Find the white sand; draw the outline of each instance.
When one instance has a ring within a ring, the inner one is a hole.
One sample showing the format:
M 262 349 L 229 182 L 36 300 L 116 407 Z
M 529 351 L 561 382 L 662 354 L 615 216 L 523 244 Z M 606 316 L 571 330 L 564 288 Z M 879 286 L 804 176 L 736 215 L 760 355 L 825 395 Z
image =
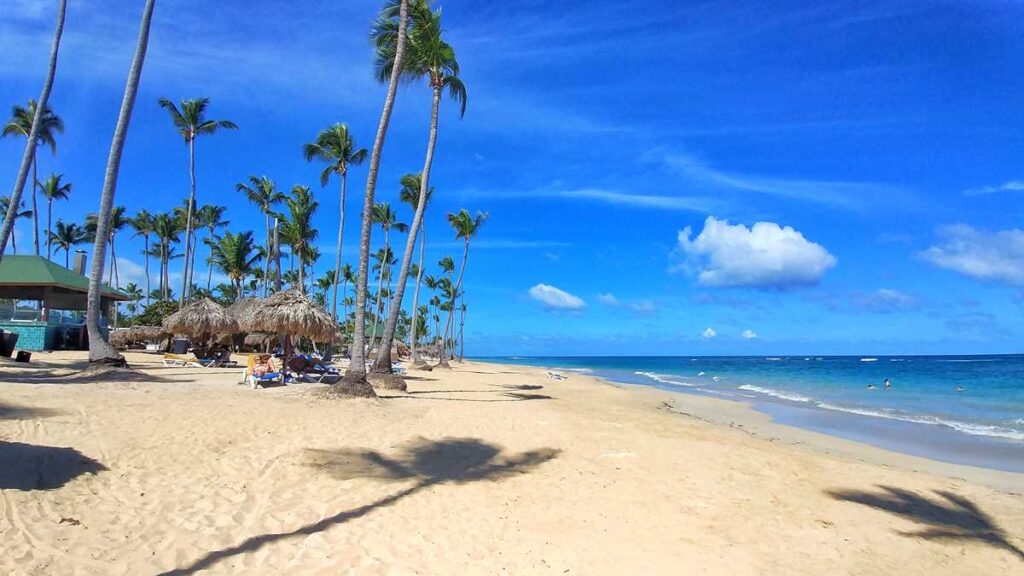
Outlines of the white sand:
M 256 391 L 236 384 L 238 371 L 158 367 L 153 356 L 129 355 L 144 375 L 136 381 L 69 383 L 63 377 L 82 355 L 36 354 L 30 367 L 0 364 L 0 561 L 2 574 L 225 574 L 819 574 L 1024 574 L 1024 476 L 934 463 L 772 424 L 741 405 L 650 390 L 614 387 L 577 374 L 557 383 L 533 368 L 467 363 L 452 372 L 414 373 L 409 394 L 376 401 L 322 400 L 311 384 Z

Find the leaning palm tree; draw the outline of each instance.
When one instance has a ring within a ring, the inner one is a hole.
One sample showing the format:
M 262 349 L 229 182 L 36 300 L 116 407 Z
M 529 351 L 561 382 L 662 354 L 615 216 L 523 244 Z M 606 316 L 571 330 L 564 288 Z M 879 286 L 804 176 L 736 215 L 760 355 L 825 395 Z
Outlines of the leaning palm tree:
M 305 295 L 305 270 L 307 262 L 312 254 L 313 244 L 319 236 L 318 230 L 312 226 L 312 218 L 320 203 L 313 199 L 312 193 L 307 186 L 296 185 L 292 191 L 292 196 L 285 200 L 289 213 L 290 218 L 286 224 L 291 241 L 293 252 L 298 260 L 298 282 L 301 292 Z
M 30 166 L 34 166 L 35 155 L 43 122 L 44 112 L 48 110 L 48 100 L 53 86 L 56 70 L 59 50 L 65 19 L 67 0 L 60 0 L 58 6 L 57 22 L 44 84 L 34 112 L 31 124 L 27 134 L 26 146 L 16 178 L 9 205 L 0 228 L 0 259 L 2 259 L 16 219 L 18 210 L 20 210 L 23 191 L 28 175 Z M 38 239 L 36 253 L 38 254 Z M 35 195 L 33 191 L 33 204 Z M 33 183 L 37 178 L 33 177 Z
M 38 160 L 37 153 L 40 144 L 44 144 L 49 147 L 52 153 L 56 154 L 56 143 L 55 132 L 63 133 L 64 127 L 63 120 L 48 107 L 41 114 L 37 137 L 32 153 L 32 178 L 33 184 L 30 203 L 33 214 L 33 237 L 35 254 L 40 255 L 39 229 L 37 197 L 36 190 L 42 187 L 37 175 Z M 37 106 L 35 100 L 29 100 L 28 107 L 14 106 L 12 110 L 12 118 L 3 128 L 0 137 L 5 137 L 13 135 L 28 137 L 31 132 Z
M 24 210 L 23 201 L 18 209 L 14 210 L 13 212 L 15 220 L 31 218 L 34 213 L 30 210 Z M 5 196 L 0 197 L 0 210 L 5 214 L 9 212 L 11 203 L 9 197 Z M 16 234 L 12 233 L 10 237 L 11 239 L 12 250 L 14 254 L 17 254 L 16 241 Z
M 217 238 L 217 231 L 230 225 L 230 221 L 224 220 L 223 216 L 227 209 L 227 207 L 211 205 L 204 205 L 196 212 L 196 228 L 204 228 L 207 234 L 206 242 L 209 247 L 211 242 L 216 242 Z M 212 246 L 211 253 L 208 259 L 208 277 L 206 290 L 210 291 L 211 287 L 213 266 L 209 259 L 212 258 Z
M 489 216 L 486 212 L 479 212 L 473 217 L 467 210 L 463 209 L 456 214 L 451 212 L 447 216 L 449 223 L 455 232 L 455 239 L 464 239 L 464 252 L 459 274 L 452 295 L 452 307 L 449 311 L 443 335 L 442 342 L 447 342 L 452 326 L 454 308 L 454 299 L 459 296 L 468 258 L 468 252 L 471 238 L 474 237 Z M 447 351 L 440 355 L 439 367 L 449 367 L 447 360 Z
M 70 269 L 69 255 L 72 248 L 87 241 L 89 236 L 87 231 L 83 228 L 74 223 L 66 223 L 58 219 L 55 229 L 51 231 L 47 242 L 53 244 L 57 250 L 65 250 L 65 267 Z
M 458 77 L 459 67 L 453 48 L 443 38 L 440 10 L 431 12 L 426 0 L 415 0 L 412 7 L 412 24 L 409 40 L 409 56 L 403 67 L 409 76 L 426 78 L 432 93 L 430 128 L 424 164 L 420 177 L 420 190 L 395 289 L 394 305 L 389 311 L 383 337 L 373 369 L 374 372 L 392 373 L 391 346 L 395 333 L 418 230 L 424 217 L 429 187 L 429 179 L 437 136 L 439 111 L 441 98 L 445 91 L 460 107 L 460 117 L 464 115 L 467 102 L 466 88 Z
M 225 274 L 231 280 L 235 297 L 240 297 L 244 293 L 243 286 L 245 278 L 253 273 L 262 257 L 255 244 L 251 230 L 234 235 L 229 231 L 219 237 L 211 247 L 210 260 L 213 266 Z
M 113 363 L 119 365 L 126 365 L 124 358 L 108 344 L 100 327 L 101 284 L 105 260 L 104 240 L 108 234 L 110 214 L 114 201 L 120 162 L 148 46 L 149 32 L 155 0 L 146 0 L 143 12 L 139 36 L 131 65 L 107 163 L 102 191 L 92 267 L 87 298 L 87 326 L 89 338 L 89 362 Z
M 183 305 L 188 297 L 188 289 L 192 281 L 190 271 L 194 259 L 193 234 L 193 214 L 196 201 L 195 156 L 195 139 L 201 135 L 213 134 L 220 129 L 238 129 L 237 125 L 229 120 L 207 120 L 205 115 L 209 102 L 209 98 L 190 99 L 182 100 L 180 109 L 169 99 L 162 97 L 159 101 L 160 106 L 167 110 L 175 127 L 188 146 L 189 158 L 190 191 L 185 226 L 185 258 L 183 272 L 182 288 L 179 305 Z
M 341 263 L 345 217 L 345 209 L 347 174 L 349 165 L 359 165 L 367 158 L 367 149 L 357 147 L 345 123 L 338 123 L 320 132 L 315 142 L 304 145 L 304 154 L 307 161 L 318 159 L 328 164 L 321 173 L 320 182 L 325 188 L 332 174 L 338 174 L 340 181 L 340 189 L 339 206 L 340 214 L 334 271 L 340 270 Z M 339 275 L 333 274 L 334 283 L 332 288 L 331 309 L 332 318 L 337 322 L 337 294 Z
M 374 391 L 366 380 L 365 327 L 365 310 L 370 248 L 370 238 L 373 224 L 371 219 L 378 174 L 385 137 L 387 132 L 400 78 L 406 43 L 409 0 L 390 0 L 371 32 L 371 36 L 376 38 L 377 58 L 389 60 L 393 62 L 386 95 L 371 154 L 367 177 L 361 226 L 359 267 L 351 361 L 340 386 L 336 389 L 343 394 L 376 397 Z M 397 33 L 392 36 L 381 32 L 397 26 Z
M 287 197 L 278 190 L 274 181 L 265 176 L 249 176 L 249 184 L 243 183 L 236 184 L 236 190 L 245 194 L 249 202 L 256 205 L 265 216 L 266 224 L 266 252 L 268 256 L 273 254 L 273 246 L 270 221 L 272 217 L 276 220 L 275 207 Z M 269 294 L 269 282 L 271 275 L 270 269 L 272 258 L 268 257 L 266 261 L 266 268 L 264 274 L 264 295 Z
M 146 304 L 151 304 L 150 279 L 149 265 L 150 259 L 150 236 L 154 234 L 154 216 L 144 209 L 140 209 L 130 221 L 130 225 L 135 231 L 134 236 L 142 236 L 144 239 L 144 250 L 145 286 Z
M 63 182 L 63 174 L 52 173 L 45 182 L 36 182 L 47 201 L 47 221 L 46 228 L 47 250 L 46 249 L 48 259 L 52 258 L 52 251 L 49 239 L 52 231 L 52 205 L 54 200 L 67 200 L 72 189 L 72 184 Z

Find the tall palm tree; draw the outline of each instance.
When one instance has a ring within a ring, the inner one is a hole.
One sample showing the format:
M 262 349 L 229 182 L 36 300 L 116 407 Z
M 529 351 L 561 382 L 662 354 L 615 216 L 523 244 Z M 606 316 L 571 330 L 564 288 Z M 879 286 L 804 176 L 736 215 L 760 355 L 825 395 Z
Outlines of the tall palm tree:
M 188 289 L 191 284 L 191 266 L 194 259 L 193 234 L 193 213 L 196 200 L 195 156 L 195 139 L 201 135 L 213 134 L 220 129 L 238 129 L 237 125 L 229 120 L 208 120 L 205 116 L 209 102 L 209 98 L 190 99 L 182 100 L 180 109 L 173 102 L 166 98 L 161 98 L 158 103 L 170 114 L 173 124 L 188 146 L 189 158 L 190 192 L 185 227 L 185 255 L 182 290 L 179 304 L 183 304 L 188 297 Z
M 236 184 L 236 190 L 245 194 L 249 202 L 256 205 L 265 216 L 266 224 L 266 252 L 268 256 L 266 260 L 266 270 L 264 274 L 264 295 L 269 294 L 270 267 L 272 258 L 268 255 L 273 254 L 273 247 L 271 231 L 271 218 L 275 216 L 275 207 L 287 197 L 278 190 L 274 181 L 265 176 L 249 176 L 249 184 L 243 183 Z
M 129 313 L 134 317 L 138 312 L 139 301 L 143 298 L 143 291 L 134 283 L 128 283 L 126 287 L 122 290 L 132 298 L 127 305 Z
M 31 218 L 34 213 L 30 210 L 23 210 L 24 207 L 22 202 L 18 209 L 13 211 L 14 216 L 16 220 L 20 219 Z M 6 214 L 10 211 L 11 202 L 9 196 L 0 197 L 0 211 Z M 14 254 L 17 254 L 16 243 L 16 235 L 12 233 L 10 237 L 11 238 L 12 250 Z
M 47 258 L 50 259 L 52 255 L 51 245 L 49 240 L 52 230 L 52 205 L 54 200 L 66 200 L 70 195 L 73 184 L 62 182 L 63 174 L 52 173 L 45 182 L 37 182 L 37 185 L 41 190 L 47 202 L 47 222 L 46 226 Z
M 154 234 L 154 216 L 144 209 L 140 209 L 130 221 L 130 225 L 135 231 L 134 236 L 142 236 L 144 239 L 144 249 L 145 287 L 146 304 L 149 305 L 151 302 L 149 262 L 150 260 L 150 236 Z
M 110 212 L 110 216 L 108 220 L 108 237 L 107 241 L 110 247 L 111 255 L 111 265 L 108 272 L 108 283 L 119 288 L 119 281 L 115 248 L 115 239 L 118 232 L 131 224 L 131 219 L 125 215 L 125 207 L 121 206 L 116 206 Z M 90 240 L 95 241 L 95 236 L 98 226 L 98 219 L 96 213 L 91 213 L 86 216 L 85 227 Z
M 11 199 L 0 230 L 0 259 L 2 259 L 15 222 L 18 217 L 17 213 L 21 208 L 22 195 L 30 167 L 35 165 L 35 153 L 38 145 L 44 114 L 48 109 L 48 100 L 53 87 L 66 13 L 67 0 L 60 0 L 58 4 L 57 22 L 51 49 L 46 76 L 38 102 L 34 110 L 32 122 L 28 131 L 26 145 L 11 195 Z M 35 196 L 33 187 L 33 205 Z M 33 175 L 33 183 L 37 179 Z M 37 246 L 36 252 L 38 255 L 38 239 Z M 36 235 L 38 237 L 38 225 Z
M 417 265 L 410 265 L 410 271 L 415 275 L 416 279 L 412 304 L 413 315 L 411 326 L 410 346 L 414 365 L 423 363 L 418 354 L 417 340 L 419 324 L 416 319 L 418 312 L 419 293 L 424 269 L 425 247 L 425 224 L 421 215 L 419 229 L 419 261 Z M 421 190 L 426 190 L 425 208 L 434 192 L 434 187 L 424 188 L 422 184 L 422 177 L 418 174 L 406 174 L 401 180 L 400 200 L 410 205 L 414 211 L 419 210 Z M 401 296 L 404 292 L 404 287 L 396 296 L 397 306 L 401 306 Z M 399 283 L 404 285 L 400 271 Z M 389 331 L 385 325 L 385 339 Z M 390 340 L 386 340 L 387 346 L 390 350 Z M 411 232 L 409 236 L 414 239 L 416 235 Z M 390 358 L 386 359 L 390 366 Z
M 458 278 L 455 284 L 452 296 L 452 308 L 449 312 L 442 340 L 447 341 L 451 330 L 454 310 L 454 299 L 459 296 L 468 258 L 468 252 L 471 240 L 477 233 L 489 216 L 486 212 L 479 212 L 474 216 L 463 208 L 457 213 L 449 213 L 447 217 L 450 225 L 455 232 L 455 239 L 464 239 L 463 257 Z M 446 351 L 441 357 L 439 363 L 440 367 L 449 367 Z
M 293 188 L 291 197 L 286 198 L 285 203 L 289 212 L 289 218 L 286 224 L 291 241 L 293 251 L 298 260 L 298 282 L 302 293 L 306 292 L 305 281 L 305 270 L 306 264 L 312 252 L 313 244 L 319 236 L 318 230 L 312 226 L 312 217 L 320 205 L 314 198 L 308 186 L 295 185 Z
M 304 154 L 307 161 L 318 159 L 328 164 L 321 173 L 320 181 L 322 186 L 326 187 L 332 174 L 337 174 L 340 179 L 340 189 L 339 206 L 340 214 L 334 271 L 340 270 L 341 263 L 345 217 L 345 206 L 347 182 L 347 173 L 349 165 L 360 165 L 368 155 L 367 149 L 357 147 L 345 123 L 337 123 L 320 132 L 315 142 L 304 145 Z M 332 318 L 337 322 L 337 293 L 339 274 L 334 274 L 334 284 L 332 288 L 331 310 Z
M 381 266 L 379 270 L 376 306 L 378 316 L 374 317 L 373 332 L 369 340 L 369 345 L 368 349 L 372 349 L 374 341 L 377 335 L 380 322 L 382 290 L 382 286 L 385 275 L 390 279 L 391 260 L 395 260 L 391 257 L 390 240 L 390 231 L 395 230 L 399 232 L 405 232 L 409 227 L 405 224 L 397 221 L 397 212 L 392 209 L 389 202 L 374 204 L 372 218 L 373 222 L 379 225 L 384 234 L 384 240 L 383 251 L 389 255 L 388 266 Z
M 48 107 L 42 111 L 31 162 L 33 186 L 31 196 L 31 208 L 33 212 L 33 239 L 36 256 L 40 253 L 37 196 L 36 192 L 41 186 L 37 176 L 37 169 L 38 165 L 37 152 L 39 145 L 43 144 L 49 147 L 52 153 L 56 154 L 56 143 L 55 132 L 63 133 L 64 127 L 63 120 Z M 3 128 L 0 137 L 5 137 L 13 135 L 28 137 L 31 132 L 37 106 L 35 100 L 29 100 L 27 107 L 16 106 L 12 107 L 12 118 Z
M 243 285 L 245 278 L 253 273 L 262 257 L 255 244 L 252 231 L 247 231 L 236 234 L 227 231 L 217 239 L 211 248 L 210 259 L 213 265 L 230 279 L 235 289 L 235 295 L 239 297 L 244 293 Z
M 226 207 L 213 205 L 204 205 L 197 211 L 196 218 L 196 227 L 205 229 L 207 235 L 206 239 L 211 251 L 208 260 L 208 279 L 206 289 L 208 292 L 211 288 L 213 265 L 211 260 L 212 258 L 212 247 L 208 242 L 217 240 L 217 231 L 230 225 L 230 221 L 224 220 L 223 216 L 227 209 Z
M 343 297 L 342 301 L 343 309 L 343 317 L 346 321 L 348 317 L 348 305 L 345 301 L 349 300 L 347 293 L 347 287 L 350 283 L 355 284 L 356 282 L 353 271 L 350 265 L 346 263 L 340 268 L 340 278 L 343 288 Z
M 389 311 L 383 337 L 373 369 L 374 373 L 392 373 L 391 346 L 396 329 L 418 230 L 423 220 L 428 196 L 429 179 L 437 137 L 439 109 L 442 95 L 446 92 L 460 107 L 460 117 L 464 115 L 467 102 L 466 88 L 458 77 L 459 67 L 453 48 L 443 38 L 440 11 L 431 11 L 426 0 L 414 0 L 412 7 L 412 24 L 409 39 L 409 54 L 403 66 L 408 76 L 426 78 L 432 93 L 430 128 L 424 164 L 420 179 L 420 190 L 396 285 L 394 298 L 395 304 Z
M 173 256 L 173 244 L 180 240 L 179 235 L 183 229 L 180 220 L 169 213 L 160 213 L 153 217 L 153 233 L 158 241 L 160 265 L 160 300 L 166 300 L 170 297 L 169 274 L 169 264 Z
M 409 0 L 389 0 L 370 34 L 377 37 L 376 50 L 378 59 L 387 59 L 393 62 L 386 95 L 371 154 L 364 197 L 360 239 L 360 253 L 353 339 L 351 350 L 351 361 L 339 389 L 346 394 L 371 397 L 376 396 L 366 379 L 365 326 L 365 308 L 372 223 L 371 219 L 380 161 L 401 74 L 401 69 L 404 59 L 408 21 Z M 393 26 L 397 26 L 397 33 L 392 37 L 382 32 Z
M 101 283 L 105 260 L 104 240 L 108 234 L 109 219 L 115 196 L 116 186 L 120 162 L 148 46 L 149 32 L 156 0 L 146 0 L 143 12 L 138 40 L 126 83 L 125 91 L 113 137 L 102 190 L 92 268 L 90 277 L 87 307 L 87 324 L 89 339 L 90 362 L 99 362 L 126 365 L 124 358 L 108 344 L 100 326 Z

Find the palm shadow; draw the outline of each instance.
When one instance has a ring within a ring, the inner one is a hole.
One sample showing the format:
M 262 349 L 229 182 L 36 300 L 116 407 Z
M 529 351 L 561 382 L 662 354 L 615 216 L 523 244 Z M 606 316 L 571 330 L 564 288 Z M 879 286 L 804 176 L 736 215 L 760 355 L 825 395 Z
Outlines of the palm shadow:
M 27 491 L 57 489 L 82 474 L 94 474 L 108 469 L 102 464 L 72 448 L 35 445 L 0 441 L 0 489 Z
M 514 402 L 534 400 L 552 400 L 553 397 L 541 394 L 534 394 L 514 392 L 508 392 L 496 393 L 502 398 L 459 398 L 437 397 L 428 396 L 431 394 L 444 393 L 490 393 L 490 391 L 464 390 L 438 390 L 436 391 L 426 391 L 410 392 L 405 395 L 395 395 L 387 396 L 379 395 L 378 398 L 387 400 L 404 399 L 409 399 L 439 401 L 466 402 L 484 403 L 503 402 Z
M 208 553 L 188 566 L 165 572 L 161 576 L 193 574 L 210 567 L 223 559 L 253 551 L 267 545 L 296 536 L 311 535 L 370 513 L 378 508 L 385 507 L 425 489 L 444 483 L 459 484 L 487 480 L 494 481 L 527 473 L 538 466 L 554 458 L 559 454 L 558 450 L 547 448 L 505 456 L 500 447 L 474 438 L 449 438 L 434 440 L 420 438 L 405 445 L 396 456 L 390 457 L 374 450 L 305 450 L 303 463 L 338 479 L 373 478 L 385 481 L 416 481 L 413 485 L 386 497 L 365 505 L 342 512 L 288 532 L 270 533 L 251 537 L 236 545 Z
M 0 401 L 0 419 L 19 420 L 28 420 L 36 418 L 42 418 L 51 417 L 62 413 L 57 410 L 48 408 L 30 407 L 10 404 Z
M 1009 541 L 1007 534 L 992 517 L 979 508 L 974 502 L 962 496 L 943 490 L 934 491 L 940 498 L 934 500 L 911 491 L 884 485 L 878 485 L 880 491 L 872 492 L 853 490 L 834 490 L 825 492 L 835 499 L 856 503 L 892 513 L 924 526 L 923 530 L 906 532 L 898 531 L 900 535 L 928 540 L 976 541 L 1007 551 L 1024 561 L 1024 551 Z
M 95 366 L 81 370 L 69 372 L 66 368 L 56 369 L 40 369 L 13 374 L 6 372 L 0 371 L 0 382 L 11 382 L 21 384 L 81 384 L 101 382 L 183 382 L 195 380 L 178 377 L 171 378 L 161 375 L 148 374 L 137 370 L 118 368 Z M 169 374 L 173 376 L 181 376 L 190 374 L 186 372 Z

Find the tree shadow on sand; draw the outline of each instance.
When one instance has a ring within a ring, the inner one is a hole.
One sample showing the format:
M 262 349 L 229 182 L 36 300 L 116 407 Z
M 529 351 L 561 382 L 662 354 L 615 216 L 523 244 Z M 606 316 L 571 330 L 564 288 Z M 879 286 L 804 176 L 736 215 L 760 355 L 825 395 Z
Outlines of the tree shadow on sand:
M 0 371 L 0 382 L 8 382 L 20 384 L 81 384 L 101 382 L 135 382 L 142 383 L 165 382 L 190 382 L 196 379 L 180 377 L 194 374 L 194 372 L 183 371 L 172 373 L 163 371 L 161 375 L 151 374 L 135 370 L 106 366 L 91 366 L 75 372 L 64 369 L 38 369 L 33 371 L 15 372 Z M 188 369 L 193 371 L 198 369 Z
M 48 408 L 22 406 L 10 404 L 0 401 L 0 420 L 6 419 L 9 420 L 28 420 L 38 418 L 43 418 L 55 416 L 62 413 L 60 411 Z
M 976 541 L 1007 551 L 1024 561 L 1024 551 L 1009 541 L 1007 534 L 992 518 L 969 499 L 948 491 L 938 490 L 934 491 L 940 498 L 934 500 L 911 491 L 879 484 L 879 492 L 851 490 L 831 490 L 825 492 L 835 499 L 859 504 L 886 511 L 925 526 L 921 531 L 897 531 L 900 535 L 928 540 Z
M 469 393 L 473 394 L 486 393 L 495 393 L 492 391 L 466 390 L 438 390 L 434 391 L 424 391 L 410 392 L 405 395 L 377 396 L 381 399 L 391 400 L 398 399 L 411 399 L 441 401 L 466 402 L 480 402 L 484 403 L 501 402 L 515 402 L 533 400 L 551 400 L 554 398 L 549 395 L 514 392 L 502 392 L 496 393 L 501 398 L 461 398 L 439 397 L 429 396 L 433 394 L 450 393 Z
M 560 451 L 548 448 L 509 455 L 504 455 L 499 447 L 478 439 L 466 438 L 448 438 L 440 440 L 430 440 L 421 438 L 404 446 L 396 456 L 388 456 L 374 450 L 306 450 L 303 458 L 305 465 L 316 468 L 338 479 L 373 478 L 388 481 L 416 481 L 413 485 L 389 496 L 359 507 L 347 510 L 288 532 L 263 534 L 249 538 L 237 545 L 209 553 L 185 567 L 166 572 L 162 576 L 192 574 L 208 568 L 223 559 L 257 550 L 263 546 L 297 536 L 308 536 L 361 517 L 379 508 L 391 505 L 422 490 L 444 483 L 460 484 L 478 481 L 494 481 L 527 473 L 536 467 L 556 457 Z
M 72 448 L 35 445 L 0 441 L 0 489 L 27 491 L 57 489 L 82 474 L 94 474 L 108 469 L 97 461 Z

